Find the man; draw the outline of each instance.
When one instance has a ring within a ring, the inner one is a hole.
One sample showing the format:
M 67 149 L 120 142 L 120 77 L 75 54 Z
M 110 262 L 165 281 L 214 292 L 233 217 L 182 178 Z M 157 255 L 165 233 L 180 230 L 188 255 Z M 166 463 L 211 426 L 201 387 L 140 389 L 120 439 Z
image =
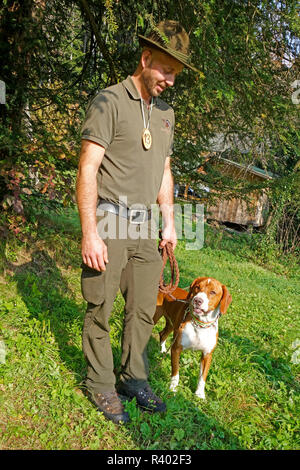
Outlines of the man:
M 187 61 L 189 39 L 184 29 L 176 21 L 164 21 L 147 37 L 139 36 L 143 51 L 135 73 L 122 82 L 101 91 L 93 100 L 87 112 L 82 131 L 82 144 L 77 183 L 77 199 L 82 229 L 82 293 L 88 304 L 83 330 L 83 349 L 88 365 L 86 384 L 89 398 L 106 417 L 116 423 L 128 422 L 129 418 L 116 391 L 113 361 L 109 335 L 109 319 L 116 294 L 120 286 L 125 302 L 125 307 L 120 380 L 117 390 L 120 394 L 128 398 L 136 397 L 137 404 L 149 411 L 165 412 L 166 406 L 152 391 L 147 381 L 148 367 L 146 348 L 152 331 L 161 266 L 161 260 L 149 221 L 151 217 L 150 207 L 157 202 L 160 206 L 164 222 L 161 247 L 171 241 L 174 250 L 177 242 L 173 214 L 173 182 L 170 165 L 174 127 L 174 114 L 172 108 L 157 97 L 168 87 L 173 86 L 177 75 L 186 66 L 195 70 Z M 120 232 L 125 223 L 126 235 Z M 105 232 L 108 223 L 109 231 Z

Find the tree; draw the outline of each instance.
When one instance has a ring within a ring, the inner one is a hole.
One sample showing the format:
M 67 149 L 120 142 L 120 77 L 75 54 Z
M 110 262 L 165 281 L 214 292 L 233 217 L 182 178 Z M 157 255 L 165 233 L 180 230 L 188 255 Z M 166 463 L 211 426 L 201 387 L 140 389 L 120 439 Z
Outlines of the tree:
M 146 33 L 152 25 L 165 18 L 172 18 L 181 22 L 190 35 L 192 60 L 200 70 L 200 75 L 184 70 L 173 89 L 165 91 L 163 98 L 175 107 L 176 125 L 173 167 L 176 178 L 194 183 L 213 184 L 217 177 L 219 197 L 246 196 L 254 187 L 242 186 L 215 173 L 202 174 L 196 171 L 210 153 L 211 140 L 217 135 L 233 141 L 231 158 L 241 162 L 258 164 L 264 168 L 273 170 L 280 176 L 288 177 L 299 156 L 298 105 L 291 102 L 292 84 L 299 76 L 299 18 L 297 14 L 297 1 L 253 0 L 149 0 L 138 2 L 131 0 L 24 0 L 5 0 L 0 8 L 0 52 L 5 59 L 0 78 L 5 81 L 7 89 L 7 106 L 0 105 L 0 144 L 2 188 L 0 195 L 3 204 L 23 215 L 22 207 L 29 207 L 34 198 L 55 202 L 56 198 L 65 203 L 71 199 L 71 193 L 64 186 L 64 177 L 70 183 L 71 173 L 75 174 L 80 140 L 80 127 L 89 99 L 100 89 L 123 79 L 134 71 L 139 57 L 138 33 Z M 242 153 L 234 142 L 248 143 L 248 153 Z M 30 172 L 39 177 L 40 187 L 35 184 Z M 25 187 L 32 194 L 23 193 Z

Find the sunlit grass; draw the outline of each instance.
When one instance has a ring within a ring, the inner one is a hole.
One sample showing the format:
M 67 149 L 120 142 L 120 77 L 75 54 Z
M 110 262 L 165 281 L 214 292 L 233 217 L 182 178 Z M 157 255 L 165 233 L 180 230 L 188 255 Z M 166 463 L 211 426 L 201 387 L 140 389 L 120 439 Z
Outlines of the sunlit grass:
M 10 266 L 0 285 L 0 340 L 4 342 L 6 350 L 5 362 L 0 365 L 0 448 L 5 449 L 293 449 L 299 448 L 298 434 L 299 430 L 299 364 L 293 359 L 299 335 L 299 295 L 298 280 L 281 275 L 256 264 L 245 241 L 223 235 L 214 247 L 214 233 L 208 226 L 206 243 L 200 251 L 186 251 L 184 241 L 180 241 L 175 253 L 180 269 L 180 287 L 187 287 L 195 277 L 204 275 L 217 278 L 228 287 L 233 299 L 227 315 L 220 319 L 220 339 L 214 355 L 206 386 L 206 401 L 198 400 L 194 394 L 198 380 L 200 352 L 185 351 L 181 356 L 180 385 L 176 396 L 168 390 L 171 368 L 170 355 L 161 356 L 159 349 L 158 333 L 163 324 L 163 318 L 155 327 L 149 344 L 150 372 L 149 380 L 153 388 L 167 403 L 167 412 L 162 416 L 143 413 L 131 402 L 127 406 L 132 421 L 129 425 L 118 427 L 103 418 L 81 392 L 86 367 L 81 348 L 81 334 L 85 308 L 80 291 L 80 231 L 76 213 L 69 213 L 64 218 L 53 216 L 45 229 L 46 240 L 25 251 L 18 246 L 5 247 L 10 257 Z M 124 301 L 118 294 L 111 317 L 111 340 L 117 370 L 120 363 L 120 347 Z

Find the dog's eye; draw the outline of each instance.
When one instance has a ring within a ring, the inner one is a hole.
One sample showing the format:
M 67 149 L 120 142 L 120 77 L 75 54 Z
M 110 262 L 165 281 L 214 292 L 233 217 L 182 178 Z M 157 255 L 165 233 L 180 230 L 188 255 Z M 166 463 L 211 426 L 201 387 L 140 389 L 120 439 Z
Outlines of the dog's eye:
M 211 291 L 210 294 L 212 295 L 216 295 L 216 292 L 215 291 Z
M 199 288 L 200 290 L 199 286 L 197 286 L 194 288 L 195 292 L 199 292 Z

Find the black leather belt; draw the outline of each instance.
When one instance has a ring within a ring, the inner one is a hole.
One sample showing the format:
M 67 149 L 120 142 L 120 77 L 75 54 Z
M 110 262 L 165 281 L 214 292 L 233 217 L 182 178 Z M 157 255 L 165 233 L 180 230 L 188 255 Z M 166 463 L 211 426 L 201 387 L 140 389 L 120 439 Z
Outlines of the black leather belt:
M 100 199 L 98 203 L 97 209 L 110 212 L 128 219 L 130 223 L 139 224 L 143 223 L 151 218 L 151 210 L 146 209 L 132 208 L 131 209 L 111 202 Z

